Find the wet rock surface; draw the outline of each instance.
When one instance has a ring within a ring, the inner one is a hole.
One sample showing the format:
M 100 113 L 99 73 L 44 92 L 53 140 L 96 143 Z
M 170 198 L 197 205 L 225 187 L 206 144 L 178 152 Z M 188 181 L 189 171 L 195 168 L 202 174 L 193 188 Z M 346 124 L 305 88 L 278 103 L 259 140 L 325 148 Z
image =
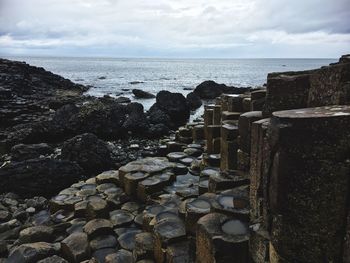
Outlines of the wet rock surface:
M 152 94 L 148 92 L 138 89 L 133 89 L 132 92 L 136 98 L 141 98 L 146 99 L 155 98 L 155 95 Z
M 153 128 L 157 125 L 172 127 L 180 123 L 179 114 L 187 114 L 190 105 L 180 105 L 186 98 L 164 92 L 146 116 L 138 103 L 116 106 L 114 99 L 110 98 L 92 102 L 92 108 L 69 104 L 60 109 L 60 103 L 53 104 L 57 110 L 54 114 L 57 134 L 62 134 L 59 123 L 65 123 L 64 130 L 71 132 L 64 144 L 20 144 L 13 147 L 10 153 L 1 157 L 4 163 L 0 169 L 0 186 L 2 191 L 10 193 L 0 195 L 0 262 L 169 262 L 240 262 L 324 262 L 346 262 L 349 257 L 348 247 L 349 227 L 348 199 L 349 193 L 349 137 L 347 129 L 350 123 L 350 106 L 338 105 L 273 112 L 271 118 L 263 119 L 262 106 L 269 102 L 264 88 L 249 93 L 239 94 L 222 94 L 214 103 L 205 106 L 204 119 L 200 118 L 179 128 L 175 133 L 161 139 L 149 140 L 127 137 L 123 139 L 105 142 L 100 139 L 122 131 L 129 135 L 141 127 Z M 96 134 L 74 133 L 92 125 L 94 118 L 106 118 L 96 122 Z M 103 125 L 113 120 L 122 120 L 105 132 Z M 166 111 L 164 98 L 172 102 Z M 340 64 L 347 64 L 347 57 L 343 57 Z M 49 127 L 43 124 L 36 132 Z M 39 194 L 47 197 L 32 197 Z M 134 127 L 135 120 L 141 120 Z

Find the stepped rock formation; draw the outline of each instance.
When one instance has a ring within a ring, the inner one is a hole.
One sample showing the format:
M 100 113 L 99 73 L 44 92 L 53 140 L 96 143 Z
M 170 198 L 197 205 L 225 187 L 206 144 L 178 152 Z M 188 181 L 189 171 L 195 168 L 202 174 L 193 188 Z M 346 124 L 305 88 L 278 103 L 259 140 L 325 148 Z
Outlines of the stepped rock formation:
M 260 89 L 242 94 L 223 94 L 216 98 L 214 104 L 205 105 L 204 118 L 180 127 L 174 135 L 163 139 L 155 157 L 149 157 L 130 162 L 117 169 L 103 172 L 93 177 L 68 185 L 52 198 L 37 197 L 25 199 L 10 193 L 0 195 L 0 262 L 122 262 L 155 263 L 194 262 L 200 263 L 331 262 L 349 262 L 350 254 L 350 130 L 350 105 L 346 105 L 348 78 L 349 56 L 343 56 L 339 63 L 317 70 L 285 74 L 293 77 L 271 74 L 266 90 Z M 317 98 L 310 93 L 316 80 L 325 78 L 337 80 L 333 82 L 322 81 L 328 88 L 339 92 L 332 99 L 323 93 L 317 94 Z M 27 147 L 19 146 L 12 151 L 35 156 L 41 151 L 48 150 L 45 145 Z M 79 137 L 70 142 L 74 145 L 79 144 Z M 289 94 L 285 97 L 285 87 L 290 87 Z M 158 118 L 170 118 L 166 112 Z M 274 106 L 279 109 L 271 111 Z

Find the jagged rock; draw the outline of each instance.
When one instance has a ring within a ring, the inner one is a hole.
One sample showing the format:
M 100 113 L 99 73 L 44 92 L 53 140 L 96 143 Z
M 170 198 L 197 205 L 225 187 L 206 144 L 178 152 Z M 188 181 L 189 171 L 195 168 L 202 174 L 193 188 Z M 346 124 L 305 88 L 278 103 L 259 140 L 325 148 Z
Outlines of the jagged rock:
M 79 113 L 74 115 L 69 121 L 69 125 L 75 134 L 80 134 L 84 133 L 89 132 L 93 133 L 100 138 L 106 139 L 111 138 L 119 138 L 125 136 L 126 132 L 122 125 L 126 119 L 127 110 L 127 106 L 115 102 L 111 103 L 103 103 L 99 101 L 91 102 L 85 104 L 80 108 Z
M 201 107 L 202 103 L 201 99 L 196 93 L 192 92 L 188 93 L 190 94 L 187 94 L 186 98 L 190 106 L 191 110 L 195 110 Z
M 83 233 L 78 233 L 78 232 L 70 235 L 61 242 L 62 254 L 63 254 L 65 258 L 69 259 L 70 262 L 75 262 L 77 263 L 87 259 L 90 257 L 90 249 L 87 234 Z
M 61 156 L 63 160 L 64 159 L 78 163 L 84 170 L 85 174 L 90 175 L 95 175 L 104 171 L 111 169 L 113 165 L 111 157 L 111 151 L 106 143 L 93 134 L 89 133 L 85 133 L 68 140 L 63 144 Z
M 140 98 L 145 99 L 155 98 L 155 95 L 152 94 L 148 92 L 138 89 L 133 89 L 132 92 L 136 98 Z
M 6 262 L 11 263 L 35 263 L 40 260 L 54 255 L 59 253 L 60 249 L 60 245 L 56 243 L 57 244 L 52 244 L 44 242 L 36 242 L 38 243 L 23 244 L 11 251 L 9 256 Z
M 172 126 L 170 116 L 156 105 L 155 103 L 149 110 L 148 113 L 150 123 L 155 125 L 160 124 L 166 125 L 168 127 Z
M 33 159 L 28 161 L 18 162 L 14 162 L 6 165 L 0 169 L 0 192 L 5 192 L 12 191 L 24 197 L 30 197 L 40 195 L 50 197 L 66 187 L 83 178 L 83 173 L 80 167 L 76 164 L 69 161 L 48 159 Z
M 26 63 L 0 59 L 0 85 L 1 87 L 0 96 L 8 100 L 6 104 L 1 106 L 0 117 L 1 121 L 0 128 L 13 126 L 24 123 L 29 123 L 36 120 L 46 118 L 50 115 L 49 108 L 50 102 L 55 101 L 66 101 L 73 98 L 76 99 L 81 96 L 83 92 L 88 89 L 81 85 L 75 84 L 71 81 L 47 71 L 42 68 L 31 66 Z

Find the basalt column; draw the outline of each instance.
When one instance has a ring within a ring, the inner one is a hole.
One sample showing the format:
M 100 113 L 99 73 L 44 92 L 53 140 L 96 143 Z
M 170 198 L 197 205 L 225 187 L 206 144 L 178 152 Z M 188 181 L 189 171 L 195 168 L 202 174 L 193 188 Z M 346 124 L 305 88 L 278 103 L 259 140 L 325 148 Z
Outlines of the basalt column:
M 270 240 L 268 231 L 268 216 L 267 191 L 266 187 L 267 183 L 267 176 L 270 165 L 270 149 L 267 137 L 267 133 L 270 123 L 270 119 L 263 119 L 252 123 L 251 132 L 251 145 L 250 168 L 250 193 L 249 197 L 250 201 L 250 217 L 252 228 L 251 226 L 250 247 L 250 252 L 253 262 L 267 262 L 269 258 L 269 246 Z
M 350 106 L 330 106 L 324 107 L 302 109 L 274 112 L 271 119 L 271 125 L 267 133 L 271 147 L 269 177 L 267 186 L 268 192 L 267 200 L 270 210 L 270 234 L 271 238 L 270 249 L 270 262 L 343 262 L 342 259 L 348 256 L 349 246 L 345 238 L 347 230 L 350 192 L 349 188 L 350 180 Z
M 238 125 L 239 129 L 239 138 L 238 140 L 239 144 L 239 148 L 237 152 L 238 163 L 237 168 L 241 171 L 245 173 L 249 173 L 250 163 L 251 135 L 251 131 L 252 123 L 258 120 L 262 119 L 262 112 L 260 111 L 250 111 L 252 112 L 247 112 L 241 115 L 239 119 Z
M 221 129 L 221 149 L 220 154 L 221 158 L 220 167 L 221 171 L 227 171 L 236 170 L 237 168 L 237 154 L 238 144 L 237 140 L 238 136 L 238 127 L 237 122 L 233 121 L 224 121 L 222 126 Z

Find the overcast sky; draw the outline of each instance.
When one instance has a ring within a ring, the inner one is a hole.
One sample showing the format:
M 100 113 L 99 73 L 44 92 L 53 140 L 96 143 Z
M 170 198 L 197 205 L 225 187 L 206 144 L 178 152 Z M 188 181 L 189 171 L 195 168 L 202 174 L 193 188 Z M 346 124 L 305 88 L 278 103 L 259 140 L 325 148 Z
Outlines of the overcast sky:
M 147 0 L 0 0 L 0 54 L 41 55 L 135 57 L 220 57 L 224 58 L 289 57 L 311 57 L 336 58 L 345 53 L 350 53 L 350 0 Z

